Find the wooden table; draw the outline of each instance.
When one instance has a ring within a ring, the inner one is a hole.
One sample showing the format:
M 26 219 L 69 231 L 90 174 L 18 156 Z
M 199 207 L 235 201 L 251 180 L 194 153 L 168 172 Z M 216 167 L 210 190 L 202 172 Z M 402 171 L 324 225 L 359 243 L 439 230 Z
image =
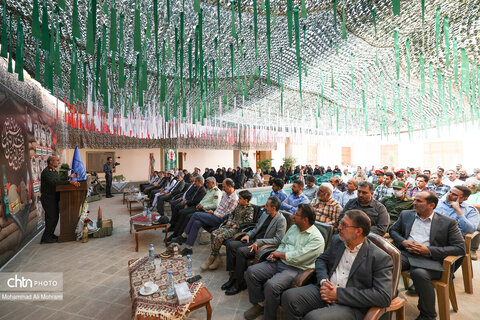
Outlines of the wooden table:
M 134 203 L 136 202 L 142 205 L 142 208 L 146 200 L 147 202 L 148 200 L 148 198 L 136 199 L 129 199 L 128 197 L 124 200 L 126 200 L 127 207 L 129 210 L 130 217 L 132 214 L 132 203 Z
M 188 305 L 187 310 L 187 314 L 184 316 L 188 315 L 188 313 L 206 307 L 206 320 L 212 320 L 212 310 L 210 302 L 213 298 L 211 294 L 205 286 L 199 282 L 197 283 L 202 286 L 198 290 L 192 302 Z M 132 308 L 134 319 L 139 320 L 155 320 L 160 319 L 160 315 L 151 314 L 153 315 L 136 314 L 136 308 L 135 300 L 137 296 L 133 287 L 132 288 L 132 283 L 136 283 L 136 281 L 132 281 L 132 272 L 129 273 L 130 279 L 130 293 L 132 300 Z M 139 259 L 133 259 L 128 262 L 129 270 L 130 271 L 131 265 L 137 262 Z M 150 301 L 150 307 L 156 305 L 155 301 L 153 304 Z M 159 299 L 157 303 L 161 304 L 163 299 Z M 143 275 L 142 279 L 146 277 Z
M 131 219 L 130 223 L 131 225 L 130 229 L 130 233 L 132 233 L 132 227 L 135 231 L 136 251 L 137 253 L 139 245 L 138 240 L 138 233 L 142 231 L 160 229 L 158 228 L 163 228 L 165 233 L 164 242 L 166 245 L 167 241 L 168 225 L 166 224 L 152 225 L 143 225 L 135 224 Z

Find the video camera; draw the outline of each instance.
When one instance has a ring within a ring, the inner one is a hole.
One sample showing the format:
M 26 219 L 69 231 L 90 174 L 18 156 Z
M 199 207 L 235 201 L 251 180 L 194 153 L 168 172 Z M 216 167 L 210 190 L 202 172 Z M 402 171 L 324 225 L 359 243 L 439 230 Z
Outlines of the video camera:
M 115 162 L 114 164 L 113 162 L 113 168 L 115 168 L 115 167 L 120 165 L 120 163 L 119 162 Z

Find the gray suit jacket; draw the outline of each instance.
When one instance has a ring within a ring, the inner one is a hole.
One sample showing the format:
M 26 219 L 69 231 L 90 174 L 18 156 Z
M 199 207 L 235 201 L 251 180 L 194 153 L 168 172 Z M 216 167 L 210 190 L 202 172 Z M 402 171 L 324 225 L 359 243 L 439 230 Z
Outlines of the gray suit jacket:
M 361 312 L 366 313 L 370 307 L 388 307 L 392 299 L 392 282 L 393 262 L 391 256 L 378 247 L 366 238 L 352 265 L 345 288 L 337 287 L 337 292 L 338 304 L 344 305 L 359 309 Z M 322 279 L 330 279 L 336 269 L 345 250 L 345 243 L 340 238 L 336 238 L 323 254 L 319 256 L 316 261 L 316 275 L 319 286 Z
M 183 179 L 180 181 L 178 181 L 174 187 L 170 192 L 172 197 L 173 197 L 179 194 L 183 191 L 185 185 L 185 181 Z
M 409 253 L 406 255 L 421 259 L 427 259 L 435 261 L 438 269 L 443 270 L 443 259 L 450 255 L 465 255 L 465 245 L 464 240 L 455 220 L 440 214 L 434 213 L 432 219 L 430 233 L 430 244 L 429 249 L 432 257 L 421 256 Z M 411 230 L 417 214 L 414 210 L 404 210 L 401 213 L 396 223 L 390 228 L 390 234 L 398 248 L 405 253 L 408 251 L 401 245 L 402 241 L 407 240 L 410 235 Z
M 286 231 L 286 227 L 287 223 L 285 218 L 279 211 L 272 220 L 266 230 L 265 235 L 263 239 L 256 239 L 257 244 L 259 247 L 263 245 L 268 244 L 279 245 Z M 257 223 L 254 228 L 247 233 L 247 234 L 251 240 L 261 228 L 268 216 L 268 213 L 264 212 L 259 219 Z

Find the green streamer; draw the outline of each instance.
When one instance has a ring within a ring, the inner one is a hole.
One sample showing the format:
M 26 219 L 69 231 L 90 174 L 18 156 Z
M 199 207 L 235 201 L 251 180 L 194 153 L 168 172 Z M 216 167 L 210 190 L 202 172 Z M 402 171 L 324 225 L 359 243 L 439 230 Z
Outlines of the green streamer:
M 166 65 L 165 67 L 166 61 L 166 57 L 165 40 L 163 41 L 162 60 L 161 79 L 160 97 L 160 101 L 163 102 L 165 102 L 166 98 L 166 78 L 165 71 Z
M 420 66 L 421 80 L 421 91 L 423 97 L 425 94 L 425 76 L 424 63 L 424 59 L 423 54 L 424 53 L 420 52 L 419 59 Z
M 59 19 L 58 14 L 57 12 L 56 19 L 56 24 L 55 22 L 56 28 L 55 37 L 54 58 L 53 57 L 54 65 L 54 70 L 55 74 L 61 78 L 62 70 L 61 71 L 60 52 L 60 27 L 58 17 Z M 52 31 L 52 37 L 53 35 L 53 29 Z
M 373 9 L 371 10 L 373 22 L 375 34 L 375 38 L 377 38 L 377 34 L 376 19 L 376 13 L 375 8 L 371 8 Z
M 78 0 L 73 0 L 72 19 L 72 37 L 75 38 L 80 39 L 81 37 L 80 27 L 79 24 L 78 5 Z
M 49 20 L 48 14 L 47 1 L 44 1 L 43 7 L 42 18 L 42 28 L 41 26 L 42 34 L 42 44 L 41 48 L 44 50 L 49 51 L 50 49 L 50 34 L 48 26 Z
M 430 100 L 433 100 L 433 64 L 431 61 L 429 64 L 429 74 L 430 90 Z
M 220 26 L 221 22 L 220 15 L 220 0 L 218 0 L 216 1 L 217 5 L 217 22 L 218 34 L 220 34 Z M 256 10 L 255 8 L 254 10 Z
M 425 0 L 421 0 L 422 17 L 422 30 L 424 26 L 424 22 L 425 6 Z
M 8 57 L 8 18 L 6 12 L 6 0 L 3 1 L 2 16 L 2 32 L 1 43 L 5 45 L 1 45 L 1 49 L 0 56 L 6 58 Z
M 241 0 L 237 0 L 238 8 L 238 12 L 239 28 L 240 33 L 242 29 L 242 15 Z
M 395 30 L 394 33 L 394 39 L 395 55 L 396 73 L 396 79 L 399 80 L 400 65 L 399 56 L 399 43 L 398 30 Z
M 255 54 L 257 58 L 259 56 L 258 49 L 257 41 L 258 39 L 258 25 L 257 6 L 257 0 L 253 0 L 253 4 L 254 18 L 253 16 L 254 24 L 254 32 L 255 50 Z M 286 0 L 289 1 L 293 1 L 291 0 Z
M 200 0 L 194 0 L 193 4 L 193 8 L 195 12 L 199 13 L 201 9 L 200 2 Z
M 74 99 L 73 93 L 76 89 L 77 83 L 77 56 L 76 47 L 74 39 L 72 39 L 72 57 L 70 69 L 70 99 L 73 103 Z
M 94 55 L 95 51 L 95 46 L 96 24 L 96 0 L 90 0 L 89 3 L 88 11 L 87 16 L 87 29 L 86 48 L 86 52 L 92 55 Z
M 306 7 L 305 0 L 301 0 L 301 18 L 306 19 L 307 17 L 307 11 Z M 267 9 L 268 11 L 268 8 Z
M 66 6 L 65 5 L 65 0 L 58 0 L 57 4 L 60 9 L 65 10 Z
M 38 39 L 41 39 L 42 35 L 40 22 L 39 19 L 39 4 L 38 0 L 33 0 L 32 22 L 32 36 Z M 2 21 L 6 21 L 6 16 L 5 11 L 6 5 L 6 1 L 4 0 L 4 10 L 3 17 Z M 3 42 L 3 38 L 1 43 L 5 43 L 7 42 Z M 75 0 L 74 5 L 76 1 L 77 0 Z
M 139 0 L 135 0 L 134 19 L 134 51 L 139 52 L 141 51 L 141 45 L 142 47 L 141 40 L 141 29 L 140 24 L 141 26 L 140 13 Z
M 435 39 L 436 53 L 438 57 L 439 51 L 439 43 L 440 25 L 440 14 L 441 8 L 439 5 L 436 10 L 435 30 Z
M 287 16 L 288 34 L 289 46 L 292 47 L 293 39 L 293 0 L 287 0 Z M 256 18 L 255 17 L 256 14 L 255 7 L 256 0 L 254 0 L 254 22 Z
M 303 104 L 302 91 L 301 78 L 302 68 L 300 50 L 300 41 L 299 20 L 299 8 L 297 6 L 294 8 L 294 12 L 295 34 L 295 44 L 297 63 L 299 78 L 299 87 L 300 97 L 301 113 L 303 116 Z
M 468 56 L 467 56 L 465 48 L 461 48 L 461 64 L 462 78 L 461 89 L 468 97 L 469 87 L 469 63 Z
M 410 82 L 411 63 L 411 56 L 410 41 L 408 38 L 406 41 L 406 53 L 407 63 L 408 81 Z
M 101 38 L 100 38 L 98 39 L 97 40 L 97 47 L 96 52 L 97 50 L 96 61 L 96 65 L 95 76 L 96 76 L 95 83 L 95 87 L 98 94 L 99 83 L 100 79 L 101 61 Z
M 39 38 L 35 39 L 35 80 L 39 81 L 37 82 L 42 82 L 41 78 L 40 61 L 40 55 Z M 4 21 L 6 21 L 5 19 Z M 2 47 L 3 49 L 3 46 Z
M 106 25 L 102 25 L 102 40 L 101 59 L 100 90 L 103 95 L 104 95 L 104 99 L 107 103 L 103 105 L 108 105 L 108 94 L 107 73 L 107 67 L 108 69 L 107 60 L 107 45 L 106 36 L 107 30 Z
M 110 41 L 109 46 L 111 51 L 116 52 L 117 50 L 117 30 L 116 11 L 115 0 L 113 0 L 113 3 L 111 8 L 110 17 Z M 112 58 L 112 65 L 114 65 L 114 62 Z
M 124 15 L 123 13 L 120 14 L 119 33 L 119 40 L 118 44 L 119 58 L 118 82 L 119 89 L 120 88 L 125 88 L 125 81 L 124 60 L 124 35 L 123 31 Z
M 392 0 L 393 11 L 393 15 L 395 16 L 400 14 L 400 0 Z
M 345 15 L 345 11 L 343 6 L 342 9 L 342 39 L 347 39 L 346 24 L 345 19 L 346 19 Z
M 273 20 L 272 22 L 274 27 L 275 26 L 277 25 L 276 11 L 274 7 L 273 14 Z
M 270 0 L 265 0 L 266 12 L 266 23 L 267 43 L 267 84 L 269 85 L 271 84 L 270 73 L 270 69 L 271 49 L 271 40 L 270 19 Z
M 450 44 L 449 37 L 449 26 L 448 17 L 445 17 L 444 20 L 444 31 L 445 49 L 446 67 L 449 68 L 450 62 L 449 63 L 450 47 L 449 49 Z
M 235 0 L 232 0 L 231 3 L 231 8 L 232 16 L 231 33 L 232 37 L 237 38 L 236 28 L 235 23 Z
M 188 45 L 188 52 L 189 70 L 189 83 L 190 89 L 192 86 L 192 77 L 193 73 L 192 56 L 192 41 L 190 38 Z M 215 41 L 216 43 L 216 39 L 215 37 Z
M 16 56 L 15 70 L 18 75 L 18 80 L 23 82 L 24 80 L 23 72 L 24 60 L 24 38 L 23 25 L 21 24 L 20 15 L 18 15 L 17 32 Z

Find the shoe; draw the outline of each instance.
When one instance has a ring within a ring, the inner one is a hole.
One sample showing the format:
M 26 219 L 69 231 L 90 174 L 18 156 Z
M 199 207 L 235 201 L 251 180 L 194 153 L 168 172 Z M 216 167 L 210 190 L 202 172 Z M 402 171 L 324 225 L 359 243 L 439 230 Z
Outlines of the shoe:
M 235 284 L 226 290 L 225 293 L 227 295 L 233 295 L 237 294 L 242 291 L 248 288 L 245 282 L 242 282 L 239 286 L 235 281 Z
M 168 236 L 166 240 L 168 244 L 169 243 L 172 242 L 173 238 L 174 238 L 174 234 L 170 234 L 172 235 Z
M 185 255 L 191 254 L 189 255 L 193 254 L 193 250 L 191 249 L 185 248 L 181 251 L 181 255 L 183 256 L 187 256 Z
M 244 312 L 244 318 L 248 320 L 253 320 L 264 313 L 264 307 L 259 305 L 260 304 L 254 304 L 251 308 Z
M 471 260 L 477 261 L 475 260 L 479 259 L 477 257 L 477 252 L 475 251 L 471 251 L 470 256 L 471 256 Z
M 52 236 L 53 239 L 57 239 L 58 241 L 58 236 L 54 234 Z
M 184 237 L 180 235 L 180 236 L 173 238 L 172 241 L 178 243 L 178 244 L 182 244 L 186 242 L 187 238 L 184 238 Z
M 106 198 L 112 198 L 114 196 L 110 195 L 107 195 Z
M 235 282 L 235 280 L 234 273 L 232 272 L 228 281 L 224 283 L 221 287 L 221 290 L 225 290 L 231 287 Z
M 215 259 L 212 264 L 208 267 L 210 271 L 211 270 L 215 270 L 222 264 L 222 260 L 220 256 L 221 255 L 217 255 Z
M 58 242 L 58 239 L 50 238 L 46 239 L 42 239 L 40 243 L 43 244 L 54 243 Z
M 208 269 L 210 265 L 214 262 L 215 258 L 214 256 L 210 255 L 206 262 L 201 265 L 200 267 L 202 271 L 204 271 Z

